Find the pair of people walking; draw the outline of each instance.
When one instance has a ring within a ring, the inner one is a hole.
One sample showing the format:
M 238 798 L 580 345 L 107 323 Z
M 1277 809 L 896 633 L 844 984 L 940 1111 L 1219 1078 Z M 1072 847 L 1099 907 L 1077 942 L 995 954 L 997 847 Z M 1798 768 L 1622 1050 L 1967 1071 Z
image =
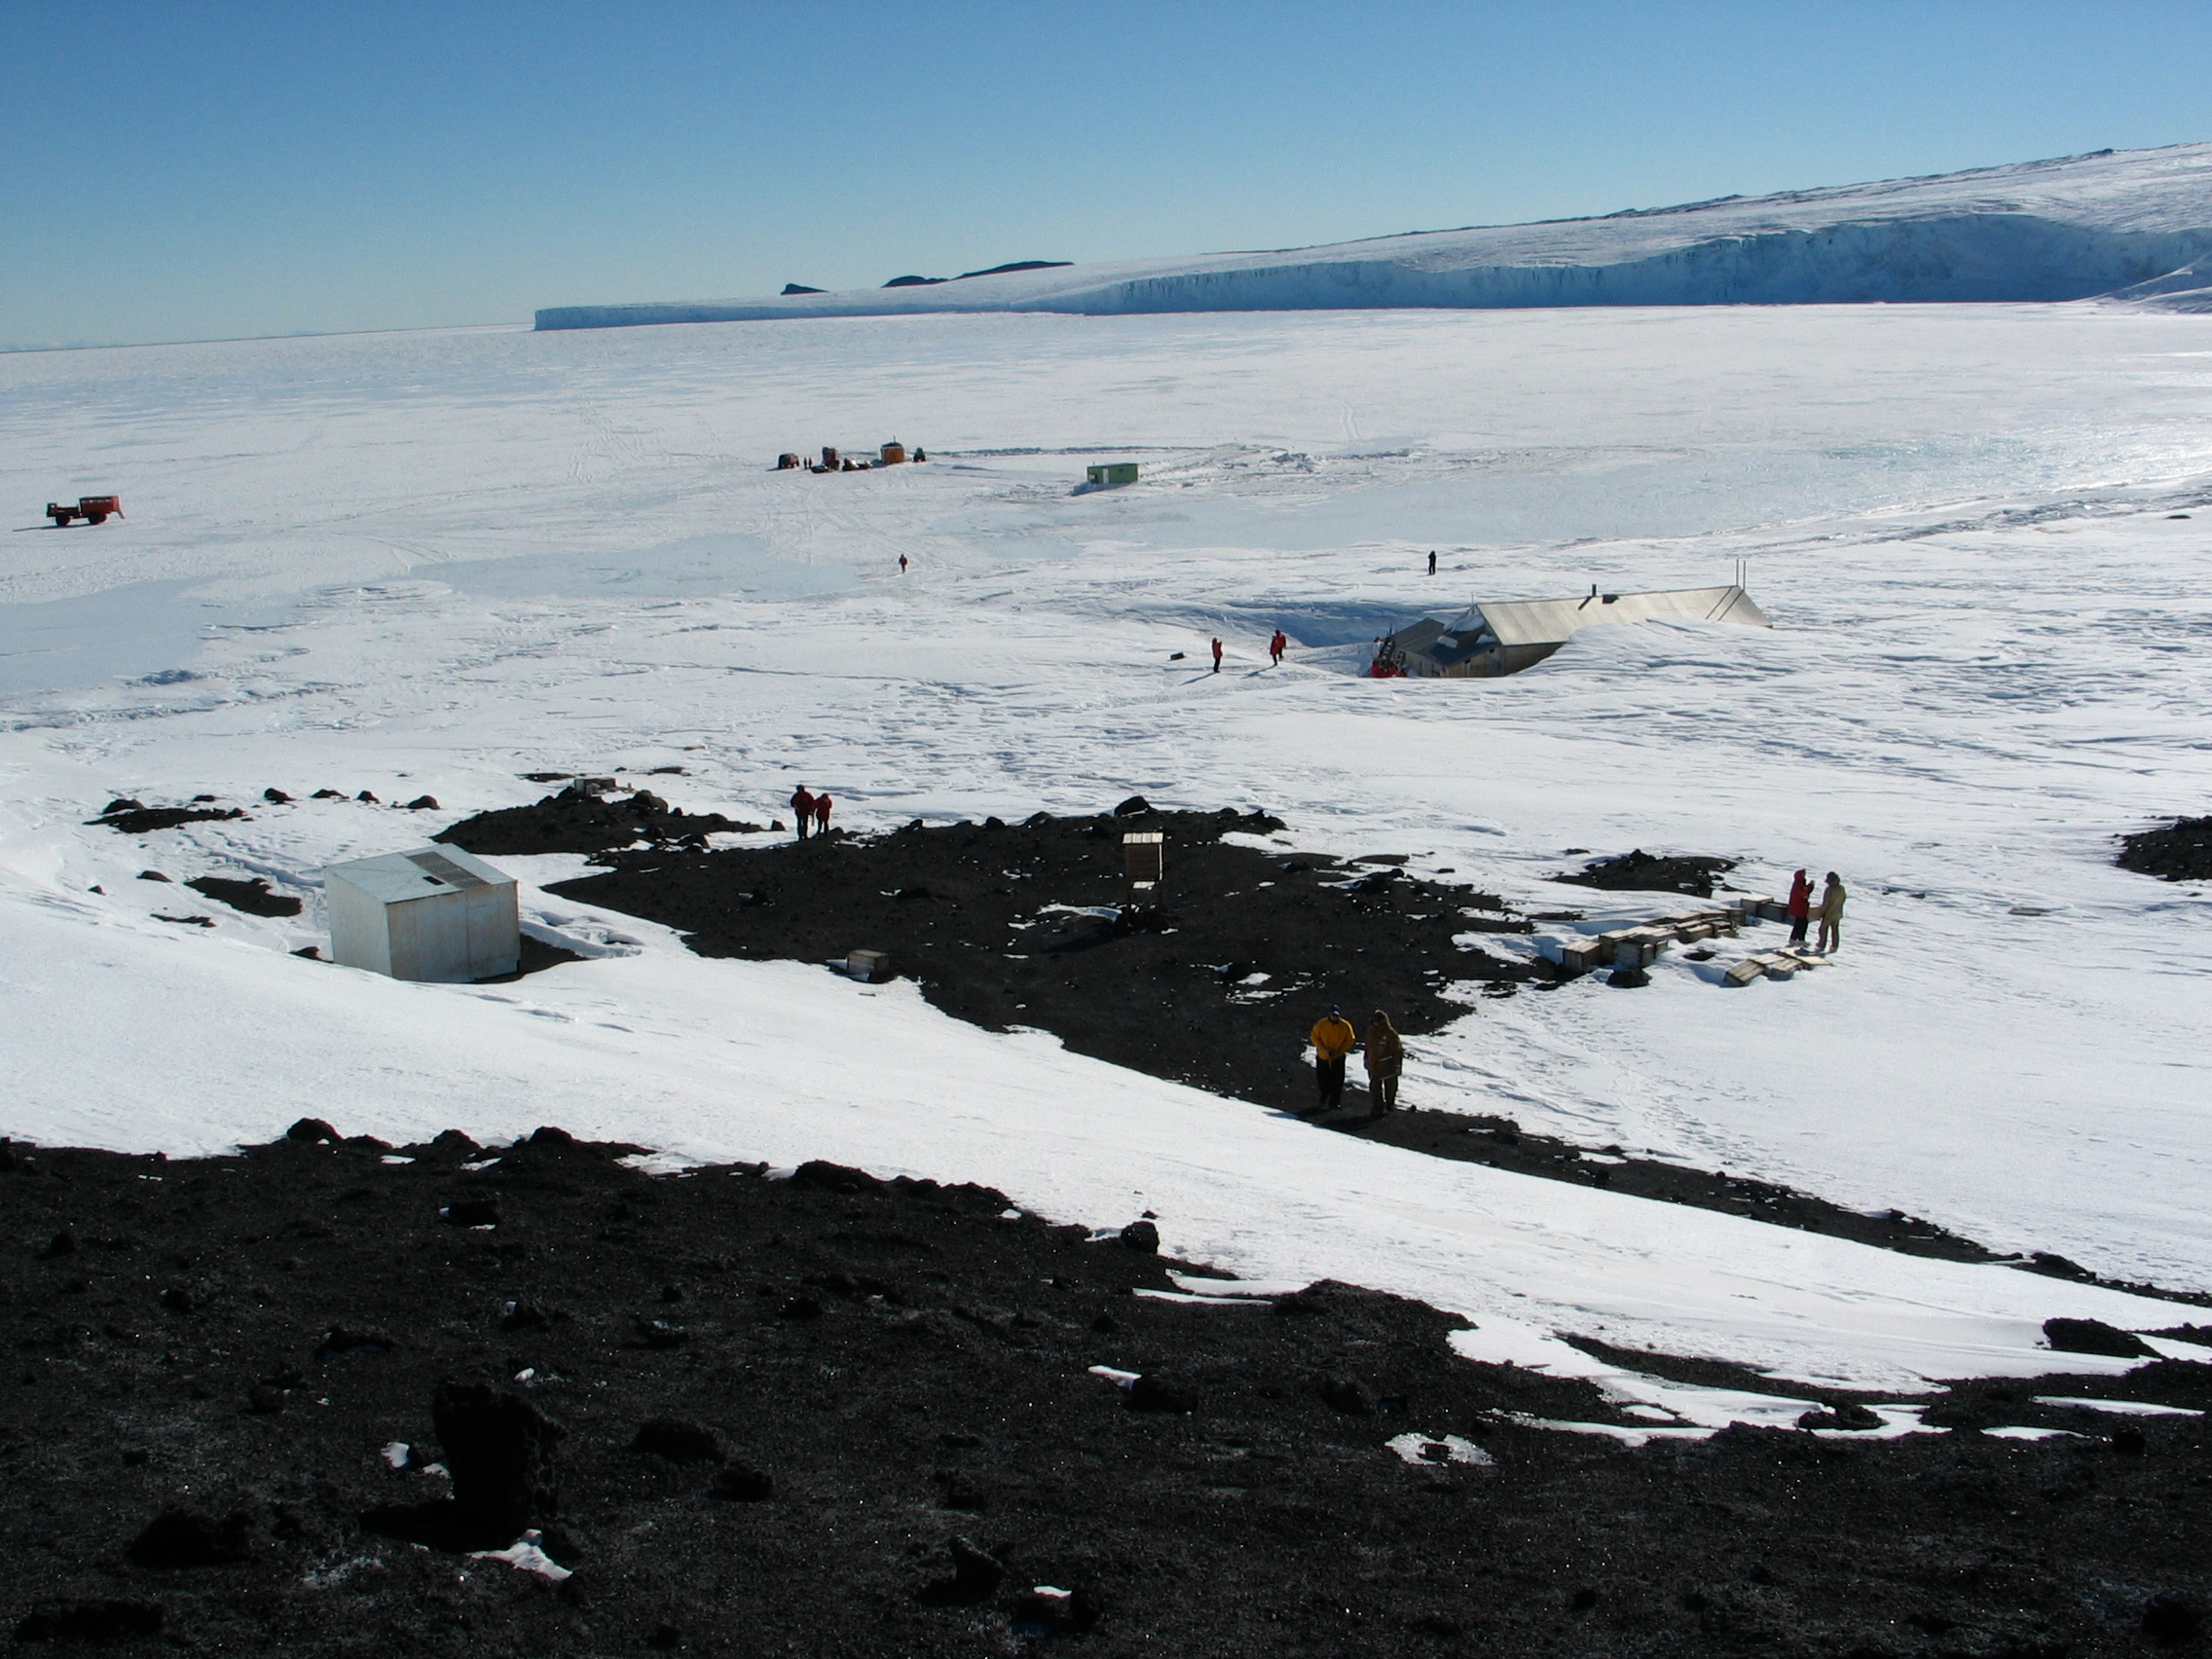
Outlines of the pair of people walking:
M 1315 1052 L 1319 1112 L 1341 1107 L 1347 1056 L 1361 1045 L 1359 1033 L 1334 1005 L 1309 1032 L 1309 1041 Z M 1372 1014 L 1364 1045 L 1364 1057 L 1374 1114 L 1378 1117 L 1394 1109 L 1404 1057 L 1403 1041 L 1384 1011 L 1377 1010 Z
M 828 834 L 833 803 L 832 797 L 826 792 L 818 795 L 811 793 L 802 783 L 791 797 L 790 804 L 794 816 L 797 837 L 801 841 L 807 838 L 811 826 L 816 835 Z
M 1816 950 L 1824 954 L 1835 950 L 1840 944 L 1840 925 L 1848 893 L 1835 871 L 1826 872 L 1824 888 L 1816 899 L 1808 872 L 1800 868 L 1794 872 L 1789 896 L 1786 907 L 1791 926 L 1790 942 L 1797 945 L 1804 942 L 1809 924 L 1816 916 L 1820 924 Z

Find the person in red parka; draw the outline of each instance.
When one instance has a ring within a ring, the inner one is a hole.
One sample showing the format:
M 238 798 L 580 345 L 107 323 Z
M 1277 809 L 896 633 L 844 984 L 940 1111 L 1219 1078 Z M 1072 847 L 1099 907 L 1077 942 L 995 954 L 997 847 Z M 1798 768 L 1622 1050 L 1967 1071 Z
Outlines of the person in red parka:
M 1272 634 L 1270 645 L 1271 661 L 1273 665 L 1279 666 L 1283 653 L 1287 646 L 1287 636 L 1278 628 Z
M 829 832 L 832 804 L 832 797 L 825 792 L 815 797 L 813 808 L 817 836 L 825 835 Z
M 815 798 L 802 783 L 789 800 L 794 816 L 797 838 L 803 840 L 807 837 L 816 803 Z
M 1805 869 L 1795 870 L 1786 909 L 1790 923 L 1790 944 L 1802 944 L 1805 940 L 1809 923 L 1813 886 Z
M 1220 672 L 1224 648 L 1222 641 L 1218 637 L 1211 639 L 1212 672 L 1216 674 Z

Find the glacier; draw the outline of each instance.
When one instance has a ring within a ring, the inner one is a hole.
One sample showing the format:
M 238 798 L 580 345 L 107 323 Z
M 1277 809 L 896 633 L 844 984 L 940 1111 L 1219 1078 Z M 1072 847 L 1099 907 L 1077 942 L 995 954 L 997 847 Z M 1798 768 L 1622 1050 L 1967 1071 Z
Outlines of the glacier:
M 2212 277 L 2194 269 L 2212 254 L 2212 143 L 2113 151 L 1937 175 L 1623 211 L 1601 217 L 1400 235 L 1313 247 L 1085 264 L 972 276 L 927 286 L 711 301 L 565 306 L 536 311 L 536 329 L 970 312 L 1046 312 L 1094 315 L 1192 312 L 1964 302 L 2058 302 L 2112 297 L 2177 311 L 2212 308 Z

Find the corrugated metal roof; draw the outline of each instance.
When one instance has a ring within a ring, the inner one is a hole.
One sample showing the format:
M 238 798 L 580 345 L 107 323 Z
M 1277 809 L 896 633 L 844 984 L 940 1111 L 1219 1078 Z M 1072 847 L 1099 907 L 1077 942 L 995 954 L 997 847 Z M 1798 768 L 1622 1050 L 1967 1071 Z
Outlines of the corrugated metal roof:
M 439 896 L 485 885 L 513 885 L 514 879 L 460 847 L 429 846 L 327 866 L 323 873 L 326 882 L 334 877 L 387 903 Z

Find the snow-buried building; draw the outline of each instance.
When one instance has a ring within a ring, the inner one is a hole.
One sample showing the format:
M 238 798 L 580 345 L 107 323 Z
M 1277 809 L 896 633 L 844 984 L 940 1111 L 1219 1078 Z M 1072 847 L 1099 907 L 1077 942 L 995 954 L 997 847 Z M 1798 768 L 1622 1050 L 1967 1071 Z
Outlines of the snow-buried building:
M 2212 143 L 2102 153 L 1946 174 L 1704 202 L 1579 219 L 1406 234 L 1314 247 L 990 271 L 922 286 L 725 300 L 555 307 L 535 313 L 539 330 L 665 323 L 957 312 L 1051 312 L 1096 315 L 1210 311 L 1942 302 L 2047 302 L 2108 297 L 2180 310 L 2212 304 Z
M 1714 622 L 1771 628 L 1771 622 L 1741 585 L 1632 593 L 1601 593 L 1595 586 L 1588 595 L 1565 599 L 1481 602 L 1449 621 L 1426 617 L 1382 640 L 1370 673 L 1379 677 L 1442 678 L 1486 678 L 1517 673 L 1555 653 L 1576 631 L 1592 625 L 1653 620 Z

